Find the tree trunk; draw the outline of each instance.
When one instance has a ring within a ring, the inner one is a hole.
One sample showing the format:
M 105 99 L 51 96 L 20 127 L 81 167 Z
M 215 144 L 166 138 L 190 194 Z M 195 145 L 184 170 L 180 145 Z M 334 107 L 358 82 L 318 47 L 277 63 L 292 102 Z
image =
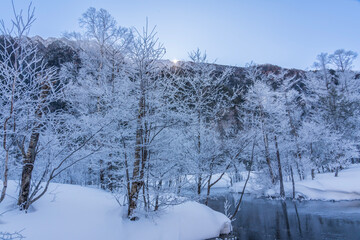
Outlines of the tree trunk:
M 211 183 L 212 174 L 210 174 L 210 175 L 207 182 L 207 193 L 205 203 L 206 207 L 208 205 L 209 195 L 210 195 Z
M 234 176 L 235 180 L 234 178 L 235 182 L 239 182 L 243 179 L 241 179 L 241 175 L 240 175 L 238 170 L 236 166 L 236 164 L 233 165 L 235 172 L 235 178 Z
M 133 213 L 137 206 L 137 203 L 139 192 L 143 184 L 143 180 L 140 179 L 140 173 L 141 153 L 141 141 L 142 129 L 138 129 L 136 135 L 136 139 L 135 158 L 134 167 L 132 177 L 132 181 L 130 194 L 129 201 L 130 199 L 129 205 L 128 214 L 129 218 Z
M 252 165 L 253 164 L 254 154 L 255 143 L 255 139 L 254 139 L 252 148 L 251 159 L 249 168 L 247 177 L 242 191 L 241 196 L 235 208 L 235 210 L 234 212 L 230 218 L 230 220 L 233 220 L 240 208 L 240 207 L 243 197 L 246 187 L 250 177 Z
M 35 112 L 36 117 L 39 122 L 36 122 L 31 134 L 29 143 L 27 151 L 24 157 L 20 187 L 18 202 L 21 210 L 27 210 L 30 204 L 29 201 L 30 189 L 32 174 L 33 169 L 36 158 L 36 149 L 38 144 L 40 133 L 41 124 L 40 120 L 43 115 L 42 109 L 43 111 L 43 105 L 46 101 L 46 99 L 50 92 L 50 88 L 49 83 L 43 82 L 41 87 L 40 98 L 41 100 Z
M 265 156 L 266 160 L 269 170 L 269 172 L 271 179 L 272 184 L 275 184 L 275 176 L 274 176 L 271 164 L 271 162 L 268 143 L 268 137 L 266 133 L 263 133 L 263 137 L 265 149 Z
M 293 199 L 295 199 L 295 184 L 293 171 L 292 166 L 290 166 L 290 170 L 292 182 L 293 197 Z
M 180 195 L 181 191 L 181 185 L 182 183 L 181 176 L 180 174 L 177 178 L 177 195 Z
M 240 207 L 243 197 L 246 187 L 250 177 L 251 169 L 251 167 L 252 163 L 249 168 L 247 177 L 244 185 L 242 191 L 241 196 L 235 208 L 235 210 L 233 214 L 230 218 L 231 221 L 235 216 L 239 210 L 240 208 Z
M 268 135 L 265 128 L 265 123 L 263 111 L 263 107 L 261 106 L 260 112 L 261 116 L 261 126 L 263 138 L 265 150 L 265 159 L 267 163 L 269 170 L 269 172 L 272 184 L 275 184 L 275 177 L 273 173 L 272 167 L 271 166 L 271 162 L 269 150 L 269 146 Z
M 203 175 L 199 174 L 198 179 L 197 189 L 197 193 L 199 196 L 200 198 L 202 183 L 202 176 Z
M 126 150 L 126 144 L 124 138 L 121 140 L 123 141 L 124 155 L 125 172 L 126 178 L 127 197 L 128 199 L 128 216 L 130 212 L 130 208 L 131 196 L 131 184 L 129 171 L 127 155 Z
M 296 167 L 298 174 L 300 182 L 302 179 L 302 171 L 300 169 L 299 165 L 295 160 L 296 164 Z
M 228 164 L 224 172 L 212 183 L 211 182 L 212 176 L 213 176 L 211 172 L 207 182 L 207 195 L 205 203 L 205 205 L 208 205 L 208 202 L 210 194 L 211 187 L 215 185 L 216 183 L 220 181 L 225 174 L 228 169 L 230 168 L 231 164 Z
M 104 162 L 103 160 L 99 160 L 99 168 L 100 166 L 99 174 L 100 188 L 104 190 L 106 189 L 105 174 L 105 169 Z
M 301 147 L 297 146 L 298 150 L 297 151 L 297 155 L 299 160 L 299 164 L 297 165 L 301 165 L 299 167 L 298 173 L 299 171 L 300 179 L 301 180 L 305 180 L 305 176 L 302 162 L 302 158 L 300 150 L 300 148 Z
M 311 169 L 311 172 L 312 180 L 316 179 L 315 178 L 315 169 Z
M 283 182 L 282 167 L 281 168 L 280 154 L 278 146 L 277 138 L 275 134 L 274 138 L 276 151 L 276 154 L 278 163 L 278 167 L 280 183 L 280 197 L 284 198 L 285 196 L 284 186 Z
M 6 193 L 8 181 L 8 165 L 9 149 L 6 147 L 7 143 L 7 122 L 12 118 L 14 110 L 14 103 L 15 87 L 17 78 L 15 74 L 12 83 L 12 89 L 10 107 L 10 112 L 4 123 L 3 130 L 4 131 L 3 136 L 3 147 L 6 153 L 4 167 L 4 172 L 3 187 L 0 198 L 0 203 L 4 200 Z M 14 63 L 14 70 L 18 72 L 18 53 L 16 50 L 14 53 L 15 60 Z M 14 123 L 13 130 L 15 131 L 16 126 L 15 121 L 15 117 L 14 119 Z
M 8 181 L 8 158 L 9 152 L 10 151 L 6 150 L 5 162 L 4 167 L 4 173 L 3 186 L 0 198 L 0 203 L 4 200 L 6 193 Z
M 142 188 L 143 192 L 142 190 L 143 195 L 144 209 L 146 212 L 148 209 L 148 202 L 146 196 L 146 192 L 145 181 Z M 150 205 L 150 202 L 149 203 Z
M 197 195 L 198 193 L 199 198 L 200 198 L 202 183 L 201 164 L 203 164 L 199 161 L 201 161 L 201 134 L 200 130 L 201 126 L 201 112 L 199 109 L 198 114 L 198 128 L 197 144 L 198 150 L 197 148 L 198 158 L 198 171 L 200 172 L 198 178 Z
M 36 128 L 31 135 L 29 144 L 25 159 L 24 158 L 23 164 L 22 173 L 18 203 L 17 203 L 20 207 L 21 210 L 27 210 L 29 206 L 28 201 L 29 199 L 31 181 L 33 168 L 34 166 L 36 150 L 37 145 L 39 138 L 38 128 Z
M 162 178 L 159 182 L 158 186 L 157 188 L 158 192 L 156 196 L 155 205 L 154 211 L 157 211 L 159 208 L 159 193 L 161 189 L 162 185 Z
M 300 163 L 296 162 L 296 164 L 297 170 L 299 175 L 300 181 L 304 179 L 304 175 L 302 163 L 302 159 L 300 147 L 298 143 L 298 137 L 297 130 L 294 124 L 290 109 L 288 106 L 286 111 L 289 119 L 289 123 L 292 131 L 291 131 L 295 139 L 296 149 L 296 157 L 298 158 L 299 162 Z M 285 95 L 286 103 L 288 103 L 288 100 L 286 92 Z
M 132 181 L 129 199 L 128 216 L 130 218 L 137 206 L 137 202 L 140 190 L 144 183 L 141 172 L 141 167 L 144 163 L 143 156 L 143 137 L 144 133 L 143 126 L 143 119 L 145 112 L 145 106 L 144 102 L 145 100 L 144 93 L 142 93 L 142 97 L 140 98 L 139 105 L 139 113 L 137 119 L 136 139 L 135 154 L 134 169 L 133 167 Z

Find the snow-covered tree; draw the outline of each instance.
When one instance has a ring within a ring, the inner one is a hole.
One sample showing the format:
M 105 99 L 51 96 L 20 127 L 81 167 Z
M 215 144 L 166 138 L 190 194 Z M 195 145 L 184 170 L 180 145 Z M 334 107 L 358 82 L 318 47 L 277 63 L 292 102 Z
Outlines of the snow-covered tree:
M 206 54 L 197 49 L 189 54 L 191 62 L 180 63 L 175 67 L 179 68 L 177 74 L 174 78 L 175 95 L 174 100 L 176 104 L 176 111 L 182 115 L 183 133 L 186 138 L 184 145 L 184 151 L 183 158 L 187 160 L 188 173 L 195 177 L 197 195 L 200 195 L 204 185 L 207 183 L 208 195 L 213 182 L 218 180 L 212 178 L 214 173 L 221 173 L 225 172 L 229 164 L 224 156 L 225 152 L 223 146 L 224 144 L 219 135 L 219 123 L 233 105 L 233 97 L 237 94 L 236 90 L 228 88 L 229 78 L 232 72 L 231 68 L 217 69 L 215 65 L 208 62 Z
M 359 83 L 355 80 L 355 75 L 350 71 L 352 59 L 357 56 L 350 52 L 347 59 L 343 50 L 337 50 L 334 54 L 329 56 L 323 53 L 318 56 L 318 61 L 313 65 L 320 70 L 308 73 L 304 81 L 305 85 L 305 98 L 307 106 L 306 121 L 310 123 L 303 126 L 312 126 L 322 132 L 326 131 L 321 139 L 325 140 L 327 148 L 315 148 L 311 146 L 310 150 L 313 154 L 316 149 L 324 152 L 319 155 L 326 155 L 327 157 L 321 157 L 321 162 L 326 160 L 326 167 L 331 170 L 335 170 L 336 177 L 340 168 L 346 165 L 352 158 L 356 158 L 358 154 L 356 153 L 354 131 L 352 130 L 358 126 L 358 103 Z M 329 65 L 331 62 L 336 64 L 338 71 L 329 70 Z M 312 159 L 315 156 L 310 154 Z M 324 130 L 322 126 L 327 126 Z M 325 135 L 328 138 L 324 139 Z M 337 145 L 341 142 L 342 145 Z M 321 165 L 324 167 L 324 162 Z
M 34 20 L 34 10 L 30 5 L 28 11 L 28 15 L 24 17 L 21 12 L 17 13 L 14 6 L 14 19 L 10 28 L 7 28 L 2 21 L 1 51 L 0 74 L 2 82 L 0 91 L 1 97 L 1 104 L 4 110 L 1 114 L 3 125 L 2 137 L 3 141 L 3 148 L 5 152 L 5 168 L 3 195 L 6 189 L 6 182 L 9 158 L 9 153 L 14 153 L 11 157 L 21 156 L 22 160 L 21 167 L 21 174 L 20 189 L 18 203 L 21 209 L 27 209 L 31 203 L 35 188 L 33 179 L 33 172 L 37 166 L 37 160 L 43 149 L 48 144 L 44 142 L 47 132 L 51 132 L 56 130 L 58 121 L 57 116 L 62 112 L 51 104 L 63 98 L 61 90 L 63 86 L 58 80 L 56 69 L 47 67 L 43 58 L 39 53 L 38 46 L 31 41 L 27 36 L 30 28 Z
M 141 32 L 135 31 L 136 32 L 130 55 L 131 68 L 130 77 L 135 85 L 134 94 L 137 104 L 134 108 L 136 123 L 134 131 L 135 132 L 134 153 L 134 159 L 132 163 L 132 175 L 127 171 L 127 178 L 132 182 L 128 186 L 128 202 L 129 200 L 128 216 L 134 218 L 134 212 L 138 205 L 140 191 L 145 188 L 145 177 L 147 173 L 150 154 L 150 146 L 152 139 L 156 138 L 162 130 L 166 128 L 168 124 L 163 111 L 166 106 L 166 102 L 161 98 L 165 90 L 161 87 L 163 79 L 161 72 L 161 59 L 165 53 L 165 49 L 161 43 L 159 43 L 156 33 L 155 28 L 150 30 L 147 22 Z
M 89 8 L 82 16 L 80 20 L 80 26 L 84 29 L 84 33 L 77 33 L 65 34 L 70 40 L 75 41 L 75 45 L 80 51 L 80 66 L 76 63 L 71 63 L 64 66 L 61 73 L 62 79 L 70 82 L 66 90 L 66 97 L 71 104 L 73 113 L 78 116 L 79 124 L 87 125 L 89 130 L 103 124 L 112 123 L 97 136 L 98 144 L 102 146 L 102 150 L 95 156 L 91 159 L 89 164 L 83 169 L 87 169 L 83 174 L 86 176 L 88 184 L 99 184 L 103 189 L 108 188 L 112 189 L 120 179 L 117 177 L 120 163 L 119 158 L 120 152 L 116 148 L 119 144 L 116 142 L 118 137 L 114 134 L 114 129 L 118 129 L 121 124 L 127 117 L 122 108 L 124 108 L 124 103 L 127 98 L 129 90 L 131 84 L 125 72 L 127 67 L 125 60 L 129 52 L 133 36 L 131 31 L 127 28 L 119 27 L 113 17 L 104 9 L 97 10 L 94 8 Z
M 259 134 L 258 139 L 262 139 L 263 143 L 260 145 L 264 147 L 262 151 L 268 170 L 268 175 L 270 178 L 272 183 L 275 183 L 276 177 L 274 170 L 274 164 L 271 157 L 271 149 L 269 135 L 272 131 L 271 121 L 273 121 L 273 116 L 275 112 L 276 100 L 273 92 L 270 86 L 267 85 L 265 76 L 262 73 L 260 69 L 255 65 L 249 65 L 246 70 L 247 78 L 252 81 L 252 85 L 247 91 L 244 104 L 243 109 L 245 116 L 245 125 L 254 127 L 260 130 L 256 133 Z

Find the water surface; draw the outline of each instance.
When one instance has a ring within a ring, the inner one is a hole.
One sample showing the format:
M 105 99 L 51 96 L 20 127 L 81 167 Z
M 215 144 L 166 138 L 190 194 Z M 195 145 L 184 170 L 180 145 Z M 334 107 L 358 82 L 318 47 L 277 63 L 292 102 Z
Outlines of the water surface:
M 301 201 L 303 202 L 288 200 L 285 201 L 262 198 L 255 198 L 245 194 L 241 206 L 241 208 L 236 217 L 236 220 L 232 223 L 234 230 L 234 235 L 239 239 L 249 240 L 266 239 L 319 239 L 360 240 L 360 201 L 346 201 L 336 202 L 314 201 Z M 209 206 L 217 211 L 224 212 L 224 203 L 226 198 L 231 204 L 229 212 L 234 212 L 235 201 L 240 198 L 240 194 L 226 194 L 226 196 L 218 194 L 216 198 L 209 201 Z

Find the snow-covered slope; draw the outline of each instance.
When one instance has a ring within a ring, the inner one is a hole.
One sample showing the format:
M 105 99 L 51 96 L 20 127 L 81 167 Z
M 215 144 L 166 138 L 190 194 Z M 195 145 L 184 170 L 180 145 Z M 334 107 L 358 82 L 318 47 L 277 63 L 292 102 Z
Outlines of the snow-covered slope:
M 333 200 L 337 201 L 344 200 L 356 200 L 360 199 L 360 164 L 354 164 L 347 169 L 340 171 L 338 177 L 334 177 L 334 173 L 326 173 L 316 174 L 315 180 L 308 179 L 301 181 L 295 181 L 295 185 L 296 195 L 301 196 L 309 200 Z M 257 178 L 257 174 L 254 172 L 251 177 L 246 189 L 245 193 L 252 193 L 256 195 L 275 196 L 279 196 L 279 184 L 278 184 L 270 189 L 265 189 L 261 182 Z M 292 185 L 289 181 L 284 183 L 286 196 L 291 197 L 292 195 Z M 244 181 L 233 184 L 235 185 L 229 189 L 235 192 L 241 192 L 243 187 Z
M 125 209 L 119 206 L 111 194 L 100 190 L 73 185 L 56 184 L 52 184 L 50 189 L 44 197 L 34 204 L 27 214 L 21 212 L 16 209 L 14 198 L 8 196 L 4 202 L 0 204 L 0 232 L 13 232 L 22 230 L 21 234 L 25 236 L 27 240 L 82 240 L 112 240 L 151 239 L 158 240 L 162 239 L 166 240 L 179 239 L 204 239 L 218 236 L 222 232 L 227 233 L 230 229 L 230 221 L 226 216 L 203 205 L 195 202 L 187 202 L 177 206 L 170 207 L 158 216 L 133 222 L 130 221 L 123 217 Z M 16 197 L 16 186 L 14 182 L 10 182 L 8 194 Z
M 339 176 L 334 178 L 334 173 L 317 174 L 314 180 L 308 179 L 301 181 L 297 181 L 295 187 L 296 193 L 303 196 L 308 199 L 325 200 L 333 200 L 337 201 L 344 200 L 353 200 L 360 199 L 360 166 L 359 164 L 353 165 L 348 169 L 339 172 Z M 285 189 L 289 194 L 292 192 L 292 188 L 291 183 L 287 182 L 285 185 Z

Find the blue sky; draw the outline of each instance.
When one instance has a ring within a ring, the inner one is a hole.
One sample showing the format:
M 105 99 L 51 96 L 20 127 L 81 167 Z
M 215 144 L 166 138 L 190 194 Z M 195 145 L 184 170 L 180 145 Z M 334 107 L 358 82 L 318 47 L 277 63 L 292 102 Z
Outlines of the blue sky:
M 184 0 L 170 1 L 161 0 L 155 1 L 143 0 L 32 0 L 33 4 L 36 8 L 36 21 L 32 27 L 31 35 L 39 35 L 43 37 L 59 37 L 65 31 L 79 30 L 78 20 L 82 13 L 90 6 L 107 9 L 115 18 L 119 25 L 126 27 L 134 26 L 138 28 L 144 25 L 147 16 L 151 25 L 157 25 L 158 36 L 165 46 L 167 50 L 166 58 L 173 59 L 186 60 L 188 52 L 197 48 L 206 50 L 210 60 L 216 60 L 217 63 L 241 66 L 248 62 L 253 61 L 257 63 L 271 63 L 285 67 L 305 69 L 311 67 L 317 54 L 321 52 L 332 52 L 337 49 L 342 48 L 360 53 L 360 1 L 354 0 Z M 11 15 L 10 0 L 1 0 L 0 17 L 9 22 Z M 18 9 L 27 7 L 28 0 L 14 0 Z M 360 58 L 355 63 L 355 69 L 360 70 Z

